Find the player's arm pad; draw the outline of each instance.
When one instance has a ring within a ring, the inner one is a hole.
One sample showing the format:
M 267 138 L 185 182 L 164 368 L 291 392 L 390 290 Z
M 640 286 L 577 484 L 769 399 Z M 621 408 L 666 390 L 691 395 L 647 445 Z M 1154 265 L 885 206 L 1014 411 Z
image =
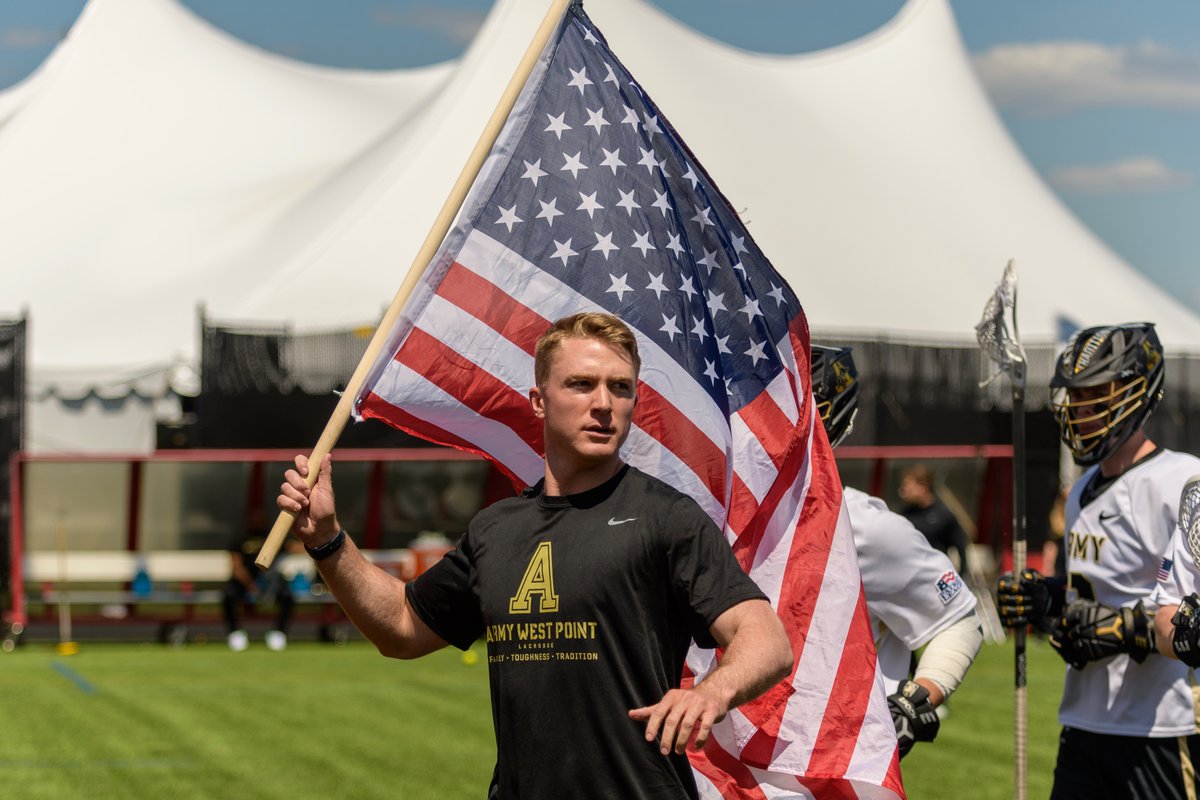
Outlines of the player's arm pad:
M 1081 670 L 1089 662 L 1120 654 L 1126 654 L 1139 663 L 1155 650 L 1155 635 L 1151 616 L 1145 609 L 1142 600 L 1132 607 L 1113 608 L 1090 600 L 1077 600 L 1069 604 L 1051 632 L 1050 643 L 1071 666 Z
M 1171 621 L 1174 626 L 1174 632 L 1172 638 L 1172 650 L 1179 659 L 1192 668 L 1200 667 L 1200 598 L 1194 593 L 1183 598 Z
M 914 678 L 928 679 L 940 687 L 947 698 L 956 690 L 978 653 L 984 640 L 981 622 L 973 609 L 970 613 L 933 637 L 925 647 L 915 671 Z
M 901 684 L 896 692 L 888 697 L 888 706 L 894 722 L 899 748 L 899 754 L 902 759 L 918 741 L 931 742 L 936 738 L 940 725 L 940 720 L 929 698 L 929 693 L 926 688 L 910 680 L 906 680 Z
M 1066 582 L 1064 578 L 1043 576 L 1035 570 L 1026 569 L 1018 576 L 1008 572 L 999 577 L 997 584 L 997 609 L 1002 625 L 1012 628 L 1034 625 L 1048 632 L 1055 621 L 1061 614 L 1065 603 L 1065 592 Z

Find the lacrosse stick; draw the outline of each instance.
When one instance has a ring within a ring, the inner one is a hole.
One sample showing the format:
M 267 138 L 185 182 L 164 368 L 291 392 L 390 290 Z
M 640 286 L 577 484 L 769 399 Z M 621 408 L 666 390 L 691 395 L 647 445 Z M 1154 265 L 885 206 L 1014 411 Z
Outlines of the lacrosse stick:
M 986 386 L 1003 374 L 1009 377 L 1012 392 L 1013 510 L 1012 569 L 1018 580 L 1026 565 L 1025 425 L 1024 400 L 1027 360 L 1020 341 L 1016 312 L 1017 289 L 1014 263 L 1011 259 L 1006 266 L 1002 280 L 986 304 L 982 318 L 976 327 L 976 336 L 981 350 L 993 364 L 992 374 L 980 386 Z M 1018 800 L 1026 799 L 1027 758 L 1026 629 L 1022 626 L 1014 629 L 1015 665 L 1014 705 L 1015 717 L 1014 743 L 1015 775 L 1014 797 Z
M 1183 534 L 1186 538 L 1187 547 L 1194 560 L 1200 563 L 1200 474 L 1188 479 L 1183 488 L 1181 494 L 1178 513 L 1178 524 Z

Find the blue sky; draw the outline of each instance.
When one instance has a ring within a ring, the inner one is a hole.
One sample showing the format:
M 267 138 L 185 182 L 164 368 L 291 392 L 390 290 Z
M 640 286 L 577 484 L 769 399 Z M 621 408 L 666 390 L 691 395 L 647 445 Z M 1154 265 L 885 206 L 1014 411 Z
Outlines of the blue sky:
M 1200 312 L 1200 4 L 1190 0 L 1157 0 L 1153 5 L 1114 0 L 1009 0 L 951 0 L 967 48 L 1006 125 L 1031 162 L 1069 207 L 1121 256 Z M 296 58 L 331 65 L 382 69 L 420 65 L 452 58 L 462 52 L 493 0 L 185 0 L 187 7 L 244 40 Z M 744 48 L 779 53 L 803 52 L 836 44 L 868 32 L 893 16 L 902 0 L 650 0 L 668 12 L 706 34 Z M 0 4 L 0 90 L 26 76 L 44 59 L 84 6 L 83 0 L 3 0 Z

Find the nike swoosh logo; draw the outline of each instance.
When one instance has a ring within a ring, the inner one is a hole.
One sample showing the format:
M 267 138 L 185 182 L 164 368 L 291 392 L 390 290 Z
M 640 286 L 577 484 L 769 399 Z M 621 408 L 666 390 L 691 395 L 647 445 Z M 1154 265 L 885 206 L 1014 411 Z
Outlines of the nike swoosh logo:
M 610 518 L 607 523 L 610 526 L 614 526 L 623 524 L 637 520 L 637 517 L 619 520 L 614 518 Z
M 1121 515 L 1115 512 L 1106 514 L 1102 511 L 1099 515 L 1100 521 L 1105 521 L 1117 518 Z

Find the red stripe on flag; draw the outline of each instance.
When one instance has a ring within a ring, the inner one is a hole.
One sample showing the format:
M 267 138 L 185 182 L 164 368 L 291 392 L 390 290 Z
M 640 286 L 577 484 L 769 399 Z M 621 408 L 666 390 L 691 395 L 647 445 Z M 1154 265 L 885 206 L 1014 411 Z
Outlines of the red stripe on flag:
M 905 798 L 906 794 L 903 784 L 900 763 L 899 750 L 898 746 L 894 752 L 882 785 L 896 793 L 901 798 Z
M 701 754 L 689 751 L 690 764 L 709 780 L 726 800 L 766 800 L 766 795 L 759 787 L 756 779 L 749 769 L 734 756 L 726 751 L 717 741 L 715 737 L 710 736 Z
M 827 704 L 806 774 L 818 777 L 842 775 L 852 756 L 874 683 L 875 655 L 866 608 L 860 585 L 858 601 L 843 645 L 833 692 Z M 789 558 L 789 575 L 781 587 L 777 609 L 793 644 L 806 642 L 817 599 L 829 565 L 828 559 L 840 509 L 841 484 L 814 480 L 810 487 Z M 773 750 L 782 722 L 781 711 L 777 705 L 767 709 L 753 702 L 742 708 L 760 730 L 754 738 L 765 737 L 755 745 L 758 752 Z M 834 457 L 827 445 L 813 443 L 813 476 L 828 475 Z
M 787 571 L 776 599 L 776 609 L 792 643 L 798 668 L 824 580 L 840 507 L 841 481 L 830 481 L 828 469 L 833 453 L 825 446 L 828 462 L 820 457 L 814 444 L 813 478 L 797 524 L 787 562 Z M 743 713 L 756 724 L 764 738 L 756 744 L 755 753 L 773 752 L 785 710 L 775 693 L 769 693 L 742 707 Z M 755 527 L 761 528 L 768 507 L 776 508 L 783 491 L 775 491 L 798 481 L 802 459 L 794 452 L 771 492 L 760 511 Z M 853 690 L 868 695 L 873 682 L 853 685 Z M 761 539 L 761 531 L 756 530 L 752 535 Z
M 736 413 L 744 423 L 772 460 L 777 470 L 781 467 L 788 452 L 798 442 L 803 443 L 804 437 L 796 436 L 796 427 L 766 390 Z
M 807 773 L 815 775 L 843 775 L 851 760 L 853 749 L 847 746 L 850 731 L 854 731 L 853 741 L 857 739 L 870 699 L 870 692 L 862 689 L 873 685 L 876 666 L 876 656 L 870 635 L 867 609 L 865 597 L 861 592 L 842 654 L 826 711 L 814 745 Z
M 450 268 L 437 289 L 437 294 L 480 320 L 529 354 L 533 356 L 537 339 L 550 328 L 551 323 L 516 300 L 506 292 L 456 261 Z
M 363 417 L 377 419 L 407 433 L 427 440 L 435 444 L 447 446 L 487 458 L 510 479 L 517 491 L 522 490 L 528 485 L 496 458 L 473 444 L 427 421 L 414 416 L 373 393 L 367 393 L 358 407 Z
M 638 403 L 635 410 L 634 423 L 675 455 L 696 474 L 719 503 L 724 503 L 725 493 L 725 454 L 703 431 L 664 396 L 643 381 L 638 382 Z
M 511 428 L 538 453 L 544 452 L 542 422 L 532 413 L 528 397 L 468 360 L 419 328 L 414 328 L 394 358 L 481 416 L 499 421 Z
M 750 545 L 758 543 L 749 536 L 743 543 L 742 536 L 754 520 L 759 508 L 759 501 L 736 472 L 732 476 L 732 488 L 727 518 L 727 524 L 737 537 L 732 546 L 735 554 L 744 571 L 749 572 L 756 549 Z
M 735 484 L 735 491 L 744 491 L 746 495 L 737 497 L 738 505 L 731 504 L 730 514 L 731 528 L 738 535 L 732 547 L 740 562 L 747 571 L 754 560 L 762 539 L 781 500 L 789 493 L 799 488 L 794 485 L 798 480 L 804 460 L 802 450 L 796 450 L 784 463 L 761 503 L 756 500 L 747 487 L 739 483 Z M 752 508 L 752 513 L 746 513 Z M 733 525 L 734 520 L 739 524 Z
M 824 779 L 797 778 L 799 784 L 805 787 L 813 796 L 822 800 L 858 800 L 859 795 L 850 782 L 844 778 Z

